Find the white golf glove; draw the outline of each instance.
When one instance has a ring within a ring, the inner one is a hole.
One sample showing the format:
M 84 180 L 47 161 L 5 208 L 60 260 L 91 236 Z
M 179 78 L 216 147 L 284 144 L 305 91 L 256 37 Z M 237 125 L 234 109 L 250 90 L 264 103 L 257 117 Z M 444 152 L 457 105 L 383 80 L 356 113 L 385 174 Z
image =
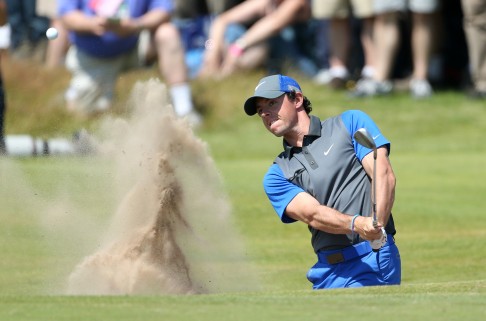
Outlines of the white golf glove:
M 378 239 L 376 239 L 372 241 L 370 241 L 370 244 L 374 252 L 378 251 L 386 244 L 387 240 L 387 235 L 384 228 L 383 227 L 381 228 L 382 232 L 382 236 Z

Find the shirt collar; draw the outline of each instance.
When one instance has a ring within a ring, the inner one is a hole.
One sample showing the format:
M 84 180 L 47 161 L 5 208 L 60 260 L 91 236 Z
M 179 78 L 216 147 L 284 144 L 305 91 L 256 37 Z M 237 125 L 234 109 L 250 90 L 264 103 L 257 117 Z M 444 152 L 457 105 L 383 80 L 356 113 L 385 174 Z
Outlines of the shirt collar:
M 307 146 L 308 145 L 316 139 L 321 136 L 321 127 L 322 129 L 321 121 L 318 117 L 311 115 L 310 116 L 310 123 L 309 127 L 308 134 L 304 136 L 303 145 L 303 146 Z M 290 159 L 293 154 L 293 153 L 301 149 L 299 147 L 295 147 L 288 144 L 284 138 L 283 143 L 285 157 Z

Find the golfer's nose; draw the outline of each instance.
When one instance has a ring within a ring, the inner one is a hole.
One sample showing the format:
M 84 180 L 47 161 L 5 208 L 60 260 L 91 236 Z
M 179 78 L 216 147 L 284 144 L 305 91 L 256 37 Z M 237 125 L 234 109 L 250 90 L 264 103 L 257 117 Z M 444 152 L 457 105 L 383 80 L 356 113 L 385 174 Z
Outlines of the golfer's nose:
M 260 117 L 263 118 L 264 118 L 264 117 L 269 115 L 268 111 L 264 108 L 262 108 L 257 112 Z

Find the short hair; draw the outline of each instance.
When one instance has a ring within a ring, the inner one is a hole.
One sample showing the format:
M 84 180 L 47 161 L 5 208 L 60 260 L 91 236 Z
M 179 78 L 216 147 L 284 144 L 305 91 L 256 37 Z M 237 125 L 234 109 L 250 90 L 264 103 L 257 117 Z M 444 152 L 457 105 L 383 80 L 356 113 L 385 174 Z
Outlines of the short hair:
M 310 114 L 312 110 L 312 105 L 309 99 L 305 96 L 303 96 L 303 105 L 304 109 L 307 114 Z M 295 100 L 296 94 L 295 90 L 291 90 L 293 91 L 286 93 L 286 94 L 291 101 Z

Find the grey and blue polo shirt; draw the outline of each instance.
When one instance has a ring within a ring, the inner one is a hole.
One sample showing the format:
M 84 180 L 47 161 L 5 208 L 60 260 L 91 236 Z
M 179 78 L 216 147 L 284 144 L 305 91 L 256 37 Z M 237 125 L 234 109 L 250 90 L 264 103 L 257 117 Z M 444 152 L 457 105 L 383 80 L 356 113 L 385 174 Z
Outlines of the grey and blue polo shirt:
M 317 116 L 310 116 L 310 126 L 308 134 L 304 138 L 302 147 L 289 146 L 284 139 L 284 151 L 276 157 L 266 174 L 263 181 L 264 189 L 271 203 L 283 223 L 291 223 L 295 221 L 285 214 L 285 209 L 290 202 L 298 193 L 307 192 L 318 200 L 321 204 L 335 209 L 343 213 L 353 216 L 357 214 L 364 216 L 371 216 L 371 188 L 370 179 L 362 166 L 361 161 L 371 150 L 360 145 L 355 141 L 353 136 L 354 132 L 360 128 L 366 128 L 374 139 L 377 147 L 386 147 L 390 153 L 390 143 L 382 134 L 372 119 L 362 111 L 350 110 L 339 115 L 322 121 Z M 308 226 L 312 236 L 311 241 L 314 251 L 342 248 L 360 242 L 357 238 L 353 239 L 351 234 L 347 235 L 333 234 L 318 230 Z M 386 229 L 388 234 L 396 234 L 391 214 Z

